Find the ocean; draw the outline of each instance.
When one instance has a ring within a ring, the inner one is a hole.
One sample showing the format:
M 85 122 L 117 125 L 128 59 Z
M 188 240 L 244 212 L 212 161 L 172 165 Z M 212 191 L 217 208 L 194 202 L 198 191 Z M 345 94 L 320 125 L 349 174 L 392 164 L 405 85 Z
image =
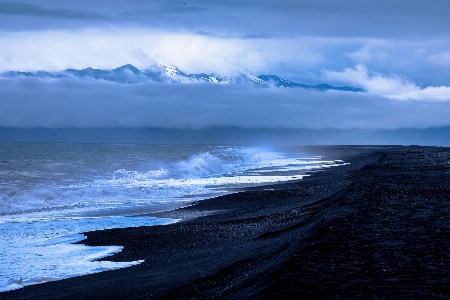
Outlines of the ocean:
M 196 201 L 234 192 L 248 187 L 302 179 L 311 172 L 345 164 L 342 160 L 326 160 L 319 156 L 306 153 L 301 148 L 295 147 L 280 149 L 222 145 L 87 144 L 65 143 L 1 143 L 0 151 L 0 292 L 16 289 L 24 286 L 136 265 L 143 261 L 115 262 L 97 260 L 121 251 L 122 246 L 89 247 L 82 244 L 73 244 L 85 239 L 83 232 L 113 228 L 160 225 L 170 224 L 180 220 L 151 217 L 151 213 L 170 210 L 191 205 Z

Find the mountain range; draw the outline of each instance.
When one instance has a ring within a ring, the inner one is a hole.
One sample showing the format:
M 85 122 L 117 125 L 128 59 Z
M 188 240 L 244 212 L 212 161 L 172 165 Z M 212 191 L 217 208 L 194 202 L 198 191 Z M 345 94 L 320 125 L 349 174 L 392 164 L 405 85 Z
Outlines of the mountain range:
M 130 64 L 125 65 L 111 70 L 107 70 L 88 68 L 80 70 L 72 69 L 68 69 L 58 72 L 48 72 L 44 71 L 30 72 L 11 71 L 0 74 L 1 77 L 27 77 L 50 78 L 75 78 L 83 80 L 101 80 L 125 84 L 129 84 L 149 82 L 159 82 L 184 83 L 201 82 L 221 84 L 248 84 L 263 87 L 296 88 L 312 89 L 324 91 L 329 90 L 335 90 L 357 92 L 363 92 L 364 89 L 347 86 L 338 87 L 323 83 L 312 85 L 298 83 L 286 80 L 274 75 L 255 75 L 251 72 L 242 73 L 238 76 L 233 78 L 224 77 L 214 74 L 207 74 L 203 73 L 193 74 L 188 74 L 180 70 L 175 66 L 158 63 L 144 70 L 140 70 Z

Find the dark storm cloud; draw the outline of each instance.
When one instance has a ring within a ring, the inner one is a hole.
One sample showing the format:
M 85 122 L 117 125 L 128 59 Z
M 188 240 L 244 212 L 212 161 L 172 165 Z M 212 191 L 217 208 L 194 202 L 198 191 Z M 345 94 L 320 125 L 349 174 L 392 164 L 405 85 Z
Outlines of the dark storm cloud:
M 37 5 L 27 3 L 19 2 L 0 2 L 0 15 L 17 15 L 38 17 L 57 18 L 80 19 L 91 19 L 104 18 L 101 14 L 89 12 L 89 11 L 59 8 L 47 8 Z
M 206 7 L 189 4 L 188 6 L 186 2 L 177 1 L 168 3 L 170 2 L 165 1 L 161 2 L 156 1 L 147 9 L 135 9 L 130 11 L 126 11 L 121 13 L 123 15 L 135 15 L 170 14 L 172 13 L 177 14 L 182 14 L 196 12 L 202 12 L 208 9 Z M 141 8 L 148 7 L 143 3 Z
M 326 0 L 307 0 L 293 1 L 289 0 L 271 1 L 240 1 L 216 2 L 210 6 L 215 9 L 236 12 L 235 16 L 241 19 L 241 24 L 251 28 L 264 28 L 266 32 L 273 32 L 290 34 L 350 37 L 402 37 L 421 36 L 425 34 L 432 36 L 448 35 L 450 8 L 447 0 L 427 1 L 422 0 L 416 1 L 392 0 L 348 0 L 344 1 Z M 207 6 L 210 1 L 202 1 Z
M 30 1 L 19 3 L 3 2 L 4 11 L 15 14 L 16 21 L 21 13 L 24 22 L 9 22 L 5 20 L 1 23 L 3 29 L 34 29 L 32 24 L 26 22 L 26 17 L 38 15 L 52 17 L 80 18 L 79 27 L 94 26 L 94 23 L 82 21 L 88 18 L 105 15 L 110 18 L 108 24 L 116 26 L 135 26 L 175 30 L 186 30 L 192 32 L 209 32 L 220 35 L 251 36 L 296 36 L 301 35 L 337 37 L 413 38 L 424 37 L 448 37 L 450 24 L 450 7 L 447 0 L 424 1 L 384 0 L 351 0 L 345 1 L 323 0 L 287 0 L 271 1 L 267 0 L 251 1 L 211 1 L 199 0 L 170 2 L 161 0 L 149 1 L 86 1 L 66 2 L 46 0 L 39 7 Z M 50 19 L 48 23 L 37 25 L 56 29 L 60 24 L 52 24 Z
M 74 80 L 57 80 L 45 81 L 29 78 L 23 78 L 19 80 L 1 79 L 0 90 L 0 126 L 13 127 L 47 127 L 51 128 L 66 127 L 78 128 L 95 127 L 134 127 L 185 128 L 204 128 L 210 126 L 236 126 L 244 128 L 341 128 L 384 128 L 423 127 L 447 125 L 450 112 L 450 102 L 433 103 L 416 101 L 398 101 L 361 93 L 341 92 L 320 92 L 301 89 L 287 89 L 247 88 L 240 86 L 229 86 L 206 84 L 147 84 L 125 85 L 102 82 L 82 82 Z

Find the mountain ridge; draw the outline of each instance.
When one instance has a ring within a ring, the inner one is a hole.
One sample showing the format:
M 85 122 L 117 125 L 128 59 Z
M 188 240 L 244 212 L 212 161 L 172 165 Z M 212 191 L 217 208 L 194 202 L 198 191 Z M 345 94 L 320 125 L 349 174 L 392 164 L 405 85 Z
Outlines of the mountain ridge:
M 20 77 L 57 78 L 76 78 L 82 80 L 101 80 L 125 84 L 131 84 L 149 82 L 159 82 L 184 83 L 201 82 L 219 84 L 248 84 L 261 87 L 294 88 L 312 89 L 321 91 L 332 90 L 359 92 L 363 92 L 364 89 L 347 86 L 336 87 L 325 83 L 321 83 L 313 85 L 298 83 L 281 78 L 276 75 L 255 75 L 251 72 L 242 73 L 238 76 L 233 78 L 225 77 L 213 73 L 209 74 L 203 73 L 189 74 L 182 71 L 175 66 L 159 63 L 141 71 L 132 65 L 128 64 L 110 70 L 96 69 L 89 67 L 81 70 L 73 69 L 68 69 L 58 72 L 51 72 L 43 71 L 31 72 L 11 71 L 0 74 L 1 77 Z

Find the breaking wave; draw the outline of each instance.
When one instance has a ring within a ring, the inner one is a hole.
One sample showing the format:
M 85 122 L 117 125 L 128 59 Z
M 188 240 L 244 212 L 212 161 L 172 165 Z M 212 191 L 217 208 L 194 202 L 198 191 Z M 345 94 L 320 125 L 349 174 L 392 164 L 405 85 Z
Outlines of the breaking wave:
M 301 157 L 288 155 L 260 148 L 230 147 L 214 147 L 213 149 L 188 155 L 182 153 L 160 161 L 153 159 L 132 167 L 113 169 L 94 176 L 81 176 L 84 174 L 64 174 L 61 170 L 63 162 L 50 162 L 50 172 L 22 171 L 15 182 L 3 184 L 2 189 L 0 207 L 0 214 L 40 209 L 66 209 L 101 210 L 100 204 L 104 203 L 103 208 L 128 204 L 140 205 L 163 201 L 171 201 L 191 199 L 195 197 L 201 198 L 219 193 L 229 192 L 232 187 L 277 182 L 301 178 L 292 177 L 291 174 L 299 175 L 305 171 L 326 166 L 334 163 L 311 158 L 307 159 Z M 77 180 L 73 178 L 83 178 Z

